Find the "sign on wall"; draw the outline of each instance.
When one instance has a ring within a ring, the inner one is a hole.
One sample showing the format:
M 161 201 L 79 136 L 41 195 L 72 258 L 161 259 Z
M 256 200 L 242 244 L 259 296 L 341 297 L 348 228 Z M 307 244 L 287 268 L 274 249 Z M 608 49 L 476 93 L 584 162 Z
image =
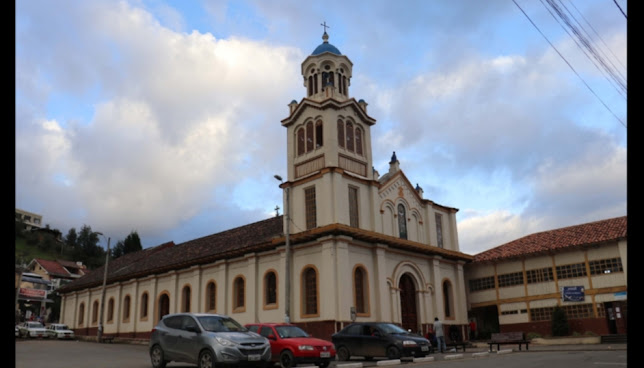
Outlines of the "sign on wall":
M 563 286 L 562 289 L 562 298 L 564 302 L 583 302 L 585 297 L 585 290 L 583 286 Z
M 24 288 L 20 288 L 19 292 L 19 296 L 25 299 L 33 298 L 36 299 L 43 299 L 47 297 L 47 292 L 46 290 L 38 289 Z

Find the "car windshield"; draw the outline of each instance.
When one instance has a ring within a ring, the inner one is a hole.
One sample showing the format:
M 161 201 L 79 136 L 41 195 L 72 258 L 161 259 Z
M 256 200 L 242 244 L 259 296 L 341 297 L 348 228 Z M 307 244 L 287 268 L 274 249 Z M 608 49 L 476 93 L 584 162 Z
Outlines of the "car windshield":
M 68 326 L 66 325 L 59 325 L 55 327 L 55 329 L 60 330 L 67 330 L 68 328 Z
M 398 326 L 393 324 L 378 324 L 377 327 L 385 333 L 392 334 L 408 334 L 409 332 Z
M 29 322 L 27 326 L 29 328 L 42 328 L 45 326 L 42 323 L 38 322 Z
M 201 324 L 206 331 L 217 332 L 245 332 L 248 330 L 233 319 L 228 317 L 212 316 L 202 316 L 197 318 Z
M 276 326 L 275 328 L 280 338 L 285 338 L 304 337 L 308 337 L 308 335 L 305 331 L 300 328 L 296 326 Z

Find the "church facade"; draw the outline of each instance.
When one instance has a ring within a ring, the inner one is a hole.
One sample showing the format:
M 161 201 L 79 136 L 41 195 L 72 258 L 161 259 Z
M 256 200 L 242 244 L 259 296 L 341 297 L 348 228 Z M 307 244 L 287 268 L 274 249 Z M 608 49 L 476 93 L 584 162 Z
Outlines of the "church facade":
M 102 313 L 105 336 L 145 338 L 164 314 L 184 311 L 227 314 L 242 323 L 291 321 L 317 337 L 328 338 L 351 321 L 382 321 L 396 323 L 407 329 L 425 334 L 436 316 L 448 325 L 457 325 L 464 331 L 468 321 L 464 267 L 474 257 L 460 252 L 456 222 L 457 209 L 425 199 L 421 187 L 412 185 L 405 175 L 394 151 L 387 173 L 380 175 L 373 167 L 371 128 L 377 121 L 368 114 L 366 102 L 350 97 L 353 62 L 329 42 L 325 31 L 322 43 L 303 61 L 301 68 L 306 96 L 288 105 L 288 116 L 280 122 L 287 135 L 287 176 L 281 185 L 284 193 L 283 215 L 179 244 L 167 243 L 118 258 L 109 262 L 106 285 L 104 290 L 102 268 L 58 290 L 62 297 L 61 320 L 81 335 L 96 335 Z

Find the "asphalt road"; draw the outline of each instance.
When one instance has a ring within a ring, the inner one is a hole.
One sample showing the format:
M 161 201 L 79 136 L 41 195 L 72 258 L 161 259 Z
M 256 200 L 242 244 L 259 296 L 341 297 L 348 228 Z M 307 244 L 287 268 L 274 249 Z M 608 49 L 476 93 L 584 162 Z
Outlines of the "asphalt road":
M 62 341 L 42 339 L 15 339 L 15 368 L 151 368 L 147 345 L 136 345 L 116 343 L 112 344 L 99 344 L 95 342 L 79 341 Z M 402 366 L 417 368 L 441 367 L 450 368 L 543 368 L 584 368 L 627 367 L 627 350 L 563 350 L 561 351 L 518 351 L 502 354 L 491 353 L 487 354 L 461 353 L 431 354 L 435 361 L 419 363 L 405 362 Z M 353 359 L 350 363 L 362 362 L 365 367 L 377 367 L 378 360 L 367 362 Z M 167 367 L 184 368 L 194 368 L 195 364 L 171 363 Z M 335 362 L 332 366 L 345 364 L 350 362 Z

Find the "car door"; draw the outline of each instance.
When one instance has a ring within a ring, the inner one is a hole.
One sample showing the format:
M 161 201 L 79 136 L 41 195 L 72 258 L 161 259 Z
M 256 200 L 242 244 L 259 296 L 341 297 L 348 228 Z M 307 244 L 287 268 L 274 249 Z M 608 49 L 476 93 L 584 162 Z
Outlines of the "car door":
M 275 330 L 274 330 L 272 326 L 261 326 L 258 331 L 261 336 L 265 337 L 269 340 L 271 348 L 272 360 L 278 360 L 281 348 L 277 342 L 277 334 Z
M 183 357 L 183 361 L 188 362 L 197 362 L 199 353 L 202 347 L 201 338 L 201 329 L 195 319 L 191 316 L 186 316 L 181 317 L 181 329 L 177 331 L 178 336 L 177 339 L 177 349 L 179 354 Z
M 166 360 L 174 360 L 178 359 L 179 353 L 177 345 L 178 339 L 178 332 L 181 327 L 181 316 L 170 316 L 163 319 L 162 328 L 159 328 L 159 332 L 158 334 L 160 343 L 165 355 Z
M 359 355 L 367 357 L 378 357 L 385 356 L 386 348 L 382 346 L 385 345 L 384 341 L 386 341 L 381 331 L 380 331 L 374 326 L 368 325 L 364 325 L 360 334 L 359 338 L 360 342 L 361 354 L 356 353 L 356 355 Z

